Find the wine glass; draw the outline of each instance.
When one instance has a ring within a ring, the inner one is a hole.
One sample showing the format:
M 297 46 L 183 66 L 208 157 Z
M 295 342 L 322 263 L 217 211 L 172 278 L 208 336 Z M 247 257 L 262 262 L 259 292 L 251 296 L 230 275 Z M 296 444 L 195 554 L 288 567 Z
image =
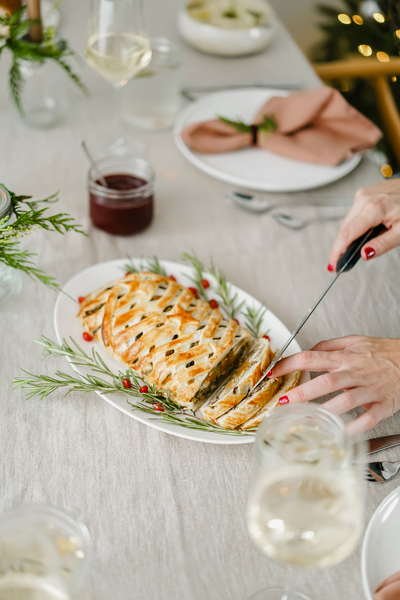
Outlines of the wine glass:
M 364 444 L 352 442 L 348 436 L 343 421 L 337 416 L 314 404 L 301 404 L 279 408 L 265 418 L 258 429 L 255 442 L 255 458 L 247 511 L 247 522 L 250 536 L 259 548 L 269 557 L 295 567 L 308 568 L 326 568 L 337 564 L 349 556 L 356 547 L 363 528 L 363 490 L 362 463 L 359 459 L 365 452 Z M 295 590 L 294 579 L 295 572 L 293 568 L 285 588 L 267 589 L 257 593 L 251 600 L 311 600 L 306 596 Z
M 143 5 L 143 0 L 91 0 L 88 27 L 88 37 L 86 49 L 86 58 L 89 65 L 100 73 L 114 87 L 113 118 L 119 125 L 120 105 L 120 98 L 123 86 L 135 75 L 149 63 L 151 58 L 151 49 L 146 30 Z M 127 142 L 121 129 L 108 149 L 114 154 L 122 155 L 133 154 L 141 156 L 144 152 L 144 146 L 138 140 Z M 116 124 L 115 129 L 121 128 Z

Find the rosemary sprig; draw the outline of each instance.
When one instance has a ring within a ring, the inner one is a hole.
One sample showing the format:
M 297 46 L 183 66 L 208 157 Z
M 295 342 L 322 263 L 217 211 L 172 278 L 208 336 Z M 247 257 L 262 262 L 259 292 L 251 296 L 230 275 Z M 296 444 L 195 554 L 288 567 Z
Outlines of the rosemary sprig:
M 227 282 L 225 276 L 216 264 L 212 258 L 211 260 L 211 266 L 207 270 L 214 278 L 216 280 L 217 284 L 216 292 L 218 296 L 223 309 L 229 318 L 234 319 L 236 315 L 245 302 L 237 303 L 237 293 L 233 295 L 231 286 Z
M 41 340 L 33 340 L 44 348 L 45 357 L 56 355 L 64 356 L 74 365 L 88 368 L 92 371 L 88 374 L 82 374 L 77 377 L 58 370 L 53 377 L 32 374 L 22 369 L 27 376 L 15 378 L 13 385 L 15 389 L 19 388 L 27 391 L 27 399 L 38 395 L 42 400 L 58 389 L 66 388 L 66 395 L 72 392 L 79 392 L 84 395 L 90 392 L 111 393 L 121 393 L 128 396 L 127 403 L 135 410 L 139 410 L 150 414 L 155 419 L 192 429 L 207 431 L 228 435 L 252 435 L 252 433 L 226 429 L 222 427 L 207 422 L 197 417 L 193 411 L 188 412 L 182 409 L 171 397 L 169 390 L 160 390 L 153 386 L 144 378 L 137 375 L 129 368 L 124 374 L 121 370 L 116 374 L 112 372 L 93 347 L 91 355 L 86 353 L 72 337 L 70 344 L 64 339 L 61 346 L 43 335 Z M 143 386 L 147 387 L 147 393 L 139 392 Z M 140 398 L 140 400 L 132 402 L 132 398 Z
M 168 277 L 166 270 L 162 267 L 157 257 L 155 256 L 148 258 L 142 260 L 144 261 L 140 263 L 139 268 L 140 269 L 136 268 L 130 257 L 128 255 L 128 262 L 124 266 L 125 271 L 131 273 L 138 273 L 144 270 L 166 277 Z
M 7 226 L 8 216 L 0 221 L 0 262 L 8 266 L 25 272 L 29 277 L 37 279 L 49 287 L 57 290 L 61 289 L 53 277 L 46 275 L 42 270 L 35 268 L 35 264 L 31 259 L 37 255 L 29 251 L 21 251 L 19 246 L 21 238 L 39 229 L 56 232 L 63 234 L 71 230 L 85 235 L 80 226 L 67 214 L 63 213 L 47 216 L 48 205 L 58 201 L 58 193 L 39 201 L 30 201 L 30 196 L 18 196 L 13 192 L 8 190 L 10 195 L 16 220 Z
M 237 121 L 230 120 L 222 116 L 218 116 L 217 118 L 224 123 L 232 127 L 240 132 L 248 133 L 252 133 L 254 126 L 245 124 L 238 116 Z M 264 115 L 262 123 L 254 125 L 257 130 L 269 133 L 273 131 L 278 129 L 275 119 L 271 116 Z
M 0 41 L 3 42 L 0 48 L 0 55 L 6 48 L 12 55 L 12 62 L 9 74 L 9 82 L 12 98 L 19 111 L 23 116 L 24 112 L 21 100 L 21 96 L 23 89 L 23 77 L 21 71 L 21 62 L 24 61 L 43 63 L 48 59 L 54 60 L 78 86 L 85 94 L 88 94 L 88 90 L 77 75 L 73 73 L 70 67 L 65 60 L 68 56 L 73 56 L 74 52 L 69 48 L 67 43 L 64 39 L 57 44 L 54 39 L 54 29 L 44 30 L 44 39 L 42 44 L 34 43 L 25 37 L 30 27 L 41 23 L 41 20 L 25 19 L 26 6 L 22 6 L 15 11 L 10 17 L 8 14 L 0 17 L 0 25 L 4 26 L 8 31 L 8 35 L 0 34 Z
M 267 310 L 267 308 L 263 303 L 257 310 L 255 307 L 246 306 L 245 310 L 240 312 L 245 318 L 245 325 L 250 332 L 255 337 L 260 337 L 260 328 L 262 324 L 263 318 Z
M 187 262 L 192 266 L 194 272 L 193 276 L 188 275 L 189 279 L 194 283 L 199 294 L 202 299 L 207 302 L 209 301 L 203 285 L 204 273 L 206 269 L 202 262 L 199 259 L 193 250 L 193 254 L 185 253 L 182 254 L 182 259 Z

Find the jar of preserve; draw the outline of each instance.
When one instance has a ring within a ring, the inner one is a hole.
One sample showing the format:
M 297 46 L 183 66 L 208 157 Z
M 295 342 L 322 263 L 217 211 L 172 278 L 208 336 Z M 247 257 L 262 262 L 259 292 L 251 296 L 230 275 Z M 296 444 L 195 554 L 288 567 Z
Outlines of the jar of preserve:
M 145 161 L 141 159 L 127 156 L 111 156 L 96 161 L 88 173 L 88 186 L 90 202 L 90 214 L 93 224 L 98 228 L 114 235 L 131 235 L 139 232 L 147 228 L 153 220 L 154 202 L 155 174 L 151 166 Z

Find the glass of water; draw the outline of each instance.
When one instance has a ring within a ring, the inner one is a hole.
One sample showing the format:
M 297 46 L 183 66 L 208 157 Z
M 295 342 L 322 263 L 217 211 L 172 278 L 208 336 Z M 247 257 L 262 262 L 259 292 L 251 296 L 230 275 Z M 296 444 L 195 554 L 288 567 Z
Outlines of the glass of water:
M 150 63 L 130 81 L 124 90 L 123 105 L 123 119 L 135 128 L 146 131 L 153 131 L 171 128 L 181 105 L 179 68 L 181 64 L 181 54 L 179 48 L 166 38 L 149 38 L 152 51 L 152 57 Z
M 366 450 L 363 444 L 353 443 L 348 436 L 343 421 L 337 416 L 312 403 L 279 408 L 262 422 L 257 432 L 255 444 L 255 460 L 247 510 L 247 522 L 250 536 L 259 548 L 269 557 L 295 567 L 310 568 L 326 568 L 340 563 L 354 551 L 363 529 L 363 485 L 361 457 Z M 304 595 L 294 590 L 293 570 L 286 587 L 264 590 L 253 596 L 252 600 L 310 600 Z
M 90 566 L 92 550 L 90 535 L 85 525 L 67 513 L 55 507 L 39 506 L 23 506 L 7 511 L 0 515 L 0 600 L 70 600 L 72 596 L 82 589 Z

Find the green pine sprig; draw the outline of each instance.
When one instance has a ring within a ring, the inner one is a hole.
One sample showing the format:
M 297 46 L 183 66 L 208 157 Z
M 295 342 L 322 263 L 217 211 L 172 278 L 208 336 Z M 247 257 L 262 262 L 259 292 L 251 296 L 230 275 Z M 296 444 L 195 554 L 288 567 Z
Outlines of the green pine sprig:
M 74 376 L 58 370 L 53 377 L 42 375 L 36 375 L 22 369 L 25 375 L 14 379 L 14 389 L 24 389 L 27 393 L 27 400 L 37 395 L 41 400 L 60 389 L 66 389 L 66 395 L 72 392 L 79 392 L 83 395 L 92 392 L 98 392 L 102 394 L 117 393 L 127 395 L 127 402 L 132 408 L 152 415 L 152 418 L 191 429 L 206 431 L 228 435 L 253 435 L 252 433 L 226 429 L 198 418 L 193 411 L 186 411 L 173 400 L 169 390 L 160 390 L 153 386 L 144 378 L 137 375 L 129 368 L 125 373 L 120 371 L 116 374 L 108 367 L 93 347 L 91 354 L 87 354 L 74 339 L 70 337 L 70 344 L 64 339 L 61 345 L 54 342 L 43 335 L 41 340 L 33 340 L 43 347 L 45 357 L 54 356 L 65 356 L 73 366 L 90 368 L 90 373 Z M 144 385 L 148 388 L 144 394 L 140 390 Z
M 193 270 L 193 275 L 188 275 L 189 279 L 194 283 L 199 295 L 204 301 L 209 302 L 203 283 L 205 277 L 205 273 L 206 269 L 202 262 L 199 259 L 193 250 L 193 254 L 185 253 L 182 254 L 182 259 L 186 262 L 190 264 Z
M 61 213 L 54 215 L 46 215 L 49 205 L 58 201 L 58 193 L 39 201 L 30 201 L 31 196 L 17 196 L 14 192 L 9 191 L 16 219 L 13 223 L 7 224 L 9 217 L 3 218 L 0 222 L 0 262 L 12 268 L 23 271 L 30 277 L 38 280 L 52 289 L 60 290 L 60 286 L 53 277 L 48 275 L 40 269 L 36 268 L 35 263 L 31 260 L 36 254 L 26 250 L 22 251 L 19 246 L 21 238 L 39 229 L 43 229 L 64 234 L 69 231 L 74 231 L 81 234 L 86 235 L 72 217 L 65 213 Z
M 43 63 L 48 59 L 54 60 L 84 93 L 88 95 L 88 90 L 81 80 L 72 70 L 65 59 L 75 54 L 64 39 L 57 44 L 54 39 L 54 29 L 49 29 L 44 31 L 43 43 L 39 44 L 30 41 L 26 36 L 31 26 L 40 24 L 41 20 L 25 19 L 27 7 L 23 5 L 11 15 L 0 16 L 0 25 L 8 29 L 8 35 L 0 34 L 0 42 L 4 42 L 0 47 L 0 57 L 3 50 L 8 50 L 12 56 L 12 64 L 9 73 L 9 83 L 12 98 L 21 115 L 24 114 L 21 98 L 24 80 L 21 70 L 21 61 Z

